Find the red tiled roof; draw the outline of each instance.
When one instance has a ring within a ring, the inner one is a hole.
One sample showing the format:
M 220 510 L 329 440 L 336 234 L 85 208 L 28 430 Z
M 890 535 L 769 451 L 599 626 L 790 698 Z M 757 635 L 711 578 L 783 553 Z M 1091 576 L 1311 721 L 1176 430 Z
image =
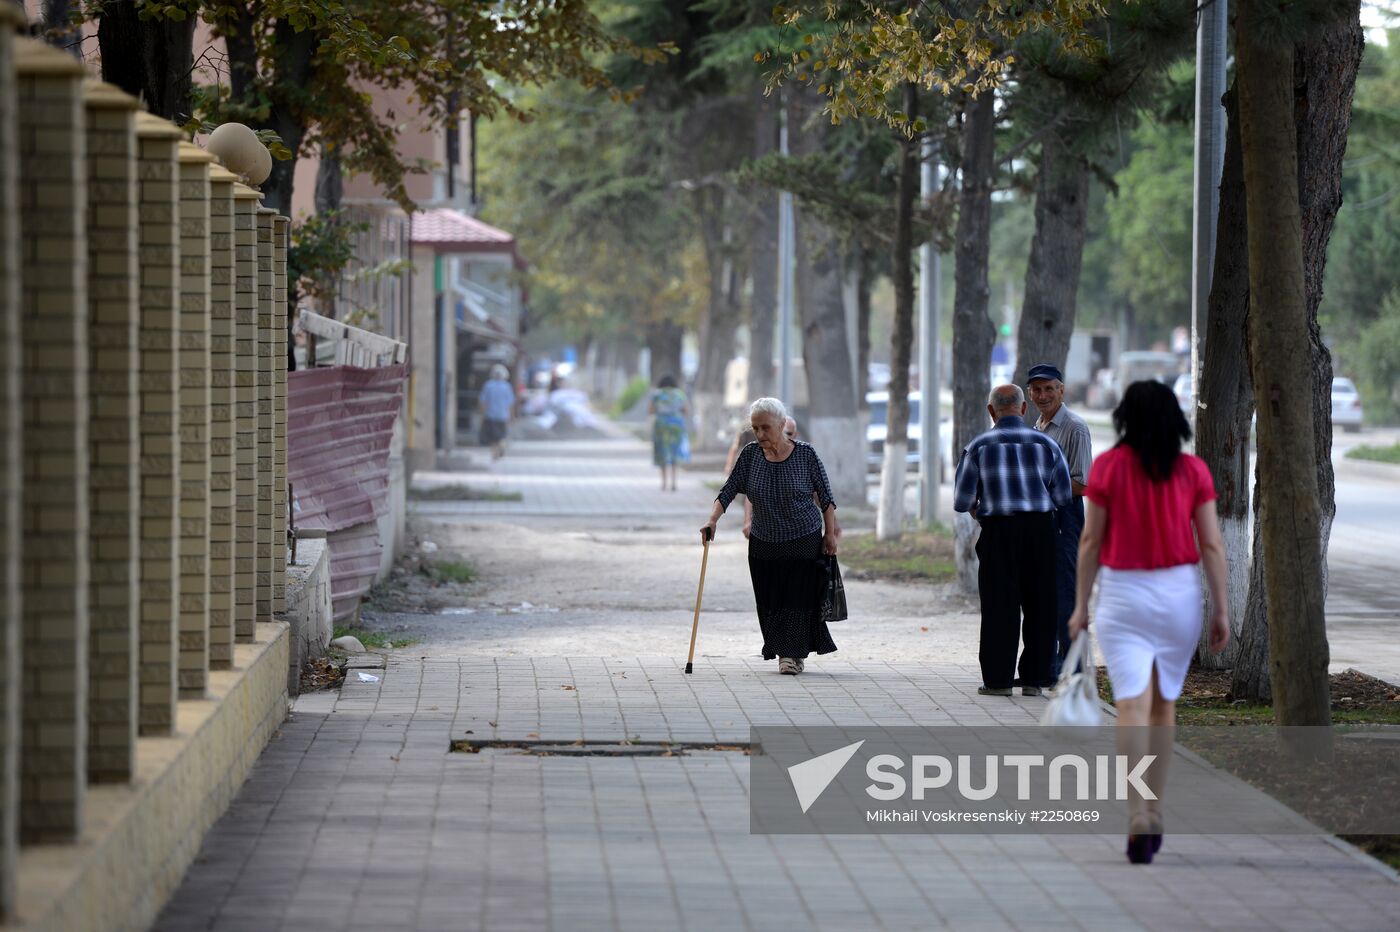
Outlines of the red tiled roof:
M 438 208 L 412 214 L 412 242 L 433 247 L 441 252 L 491 252 L 516 255 L 516 240 L 511 234 L 483 222 L 461 211 L 449 208 Z

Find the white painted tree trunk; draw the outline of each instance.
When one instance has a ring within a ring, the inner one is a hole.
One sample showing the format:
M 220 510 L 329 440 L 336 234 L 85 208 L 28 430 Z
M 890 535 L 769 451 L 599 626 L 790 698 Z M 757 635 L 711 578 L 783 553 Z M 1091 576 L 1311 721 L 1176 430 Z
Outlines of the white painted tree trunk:
M 813 417 L 809 418 L 804 430 L 805 439 L 816 449 L 826 470 L 839 508 L 849 509 L 862 507 L 865 503 L 866 487 L 864 443 L 858 416 L 842 417 Z
M 904 515 L 904 492 L 906 469 L 907 441 L 887 441 L 884 450 L 884 458 L 882 466 L 876 533 L 877 540 L 886 541 L 898 539 L 901 535 Z
M 722 392 L 697 391 L 692 399 L 694 432 L 691 438 L 692 449 L 697 451 L 719 449 L 722 444 L 719 438 L 719 431 L 724 426 L 725 418 L 723 403 L 723 396 Z

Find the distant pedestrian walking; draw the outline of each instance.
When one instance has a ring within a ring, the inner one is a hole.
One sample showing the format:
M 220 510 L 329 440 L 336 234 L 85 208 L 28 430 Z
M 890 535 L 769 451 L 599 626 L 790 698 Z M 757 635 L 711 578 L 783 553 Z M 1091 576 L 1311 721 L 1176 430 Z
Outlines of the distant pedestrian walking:
M 1070 477 L 1060 448 L 1044 434 L 1028 428 L 1023 419 L 1026 409 L 1025 395 L 1017 385 L 1003 385 L 990 392 L 988 409 L 995 426 L 965 447 L 956 470 L 954 511 L 971 513 L 982 526 L 977 544 L 981 622 L 979 656 L 984 685 L 978 691 L 985 695 L 1011 695 L 1018 634 L 1024 645 L 1019 665 L 1023 695 L 1036 695 L 1054 682 L 1055 602 L 1055 564 L 1053 559 L 1056 537 L 1053 511 L 1071 501 Z
M 1212 601 L 1209 646 L 1215 653 L 1224 649 L 1229 640 L 1225 555 L 1217 521 L 1213 480 L 1203 460 L 1180 450 L 1192 433 L 1172 390 L 1159 382 L 1143 381 L 1130 384 L 1112 418 L 1120 441 L 1094 462 L 1088 479 L 1086 521 L 1080 546 L 1076 605 L 1068 627 L 1073 637 L 1089 625 L 1088 597 L 1103 566 L 1094 622 L 1112 681 L 1120 750 L 1135 760 L 1148 753 L 1157 755 L 1145 778 L 1156 799 L 1129 798 L 1128 858 L 1135 863 L 1149 863 L 1162 842 L 1161 806 L 1175 723 L 1175 705 L 1201 632 L 1201 598 L 1196 565 L 1202 558 Z
M 1075 603 L 1076 575 L 1079 541 L 1084 522 L 1083 496 L 1092 460 L 1091 438 L 1087 424 L 1063 403 L 1065 388 L 1060 370 L 1051 364 L 1034 365 L 1028 372 L 1028 396 L 1040 413 L 1034 428 L 1055 440 L 1064 455 L 1070 474 L 1073 496 L 1069 504 L 1055 509 L 1056 543 L 1056 652 L 1053 673 L 1058 678 L 1060 667 L 1070 647 L 1067 624 Z
M 491 447 L 493 460 L 504 456 L 504 443 L 513 414 L 515 399 L 514 389 L 509 381 L 509 372 L 502 364 L 494 364 L 490 371 L 490 377 L 481 390 L 479 404 L 483 418 L 480 434 L 481 445 Z
M 822 615 L 828 572 L 822 554 L 836 555 L 840 531 L 836 516 L 836 505 L 825 469 L 815 449 L 803 441 L 789 439 L 784 433 L 786 410 L 781 400 L 761 397 L 751 405 L 750 418 L 756 440 L 742 448 L 728 479 L 718 495 L 707 523 L 701 530 L 702 540 L 713 535 L 719 519 L 737 494 L 745 494 L 754 507 L 749 537 L 749 564 L 766 660 L 778 657 L 780 674 L 803 673 L 806 657 L 837 650 Z
M 677 487 L 677 468 L 679 463 L 689 462 L 690 456 L 688 429 L 688 420 L 690 413 L 689 401 L 683 390 L 677 387 L 676 378 L 667 374 L 659 381 L 657 390 L 653 393 L 648 411 L 655 416 L 653 428 L 654 462 L 661 470 L 661 487 L 663 491 L 667 489 L 667 467 L 670 469 L 670 490 L 675 491 Z

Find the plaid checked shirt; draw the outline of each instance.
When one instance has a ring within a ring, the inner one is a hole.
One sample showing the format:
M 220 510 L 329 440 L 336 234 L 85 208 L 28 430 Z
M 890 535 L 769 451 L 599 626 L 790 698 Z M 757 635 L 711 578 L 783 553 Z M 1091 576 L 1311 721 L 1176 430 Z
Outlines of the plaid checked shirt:
M 957 467 L 955 482 L 954 510 L 960 512 L 975 511 L 979 518 L 1023 513 L 1050 512 L 1072 501 L 1072 487 L 1066 462 L 1058 445 L 1045 434 L 1028 427 L 1020 416 L 1002 417 L 993 429 L 977 437 L 964 450 Z

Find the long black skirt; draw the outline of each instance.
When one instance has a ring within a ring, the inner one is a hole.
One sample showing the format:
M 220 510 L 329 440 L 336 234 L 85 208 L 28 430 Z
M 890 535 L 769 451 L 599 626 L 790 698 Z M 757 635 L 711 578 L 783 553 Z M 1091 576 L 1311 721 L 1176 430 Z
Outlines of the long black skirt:
M 821 559 L 823 534 L 819 531 L 805 537 L 783 542 L 770 542 L 749 538 L 749 562 L 759 621 L 764 640 L 762 652 L 764 658 L 786 657 L 800 659 L 812 654 L 827 654 L 837 649 L 822 618 L 822 606 L 826 583 L 826 569 Z

